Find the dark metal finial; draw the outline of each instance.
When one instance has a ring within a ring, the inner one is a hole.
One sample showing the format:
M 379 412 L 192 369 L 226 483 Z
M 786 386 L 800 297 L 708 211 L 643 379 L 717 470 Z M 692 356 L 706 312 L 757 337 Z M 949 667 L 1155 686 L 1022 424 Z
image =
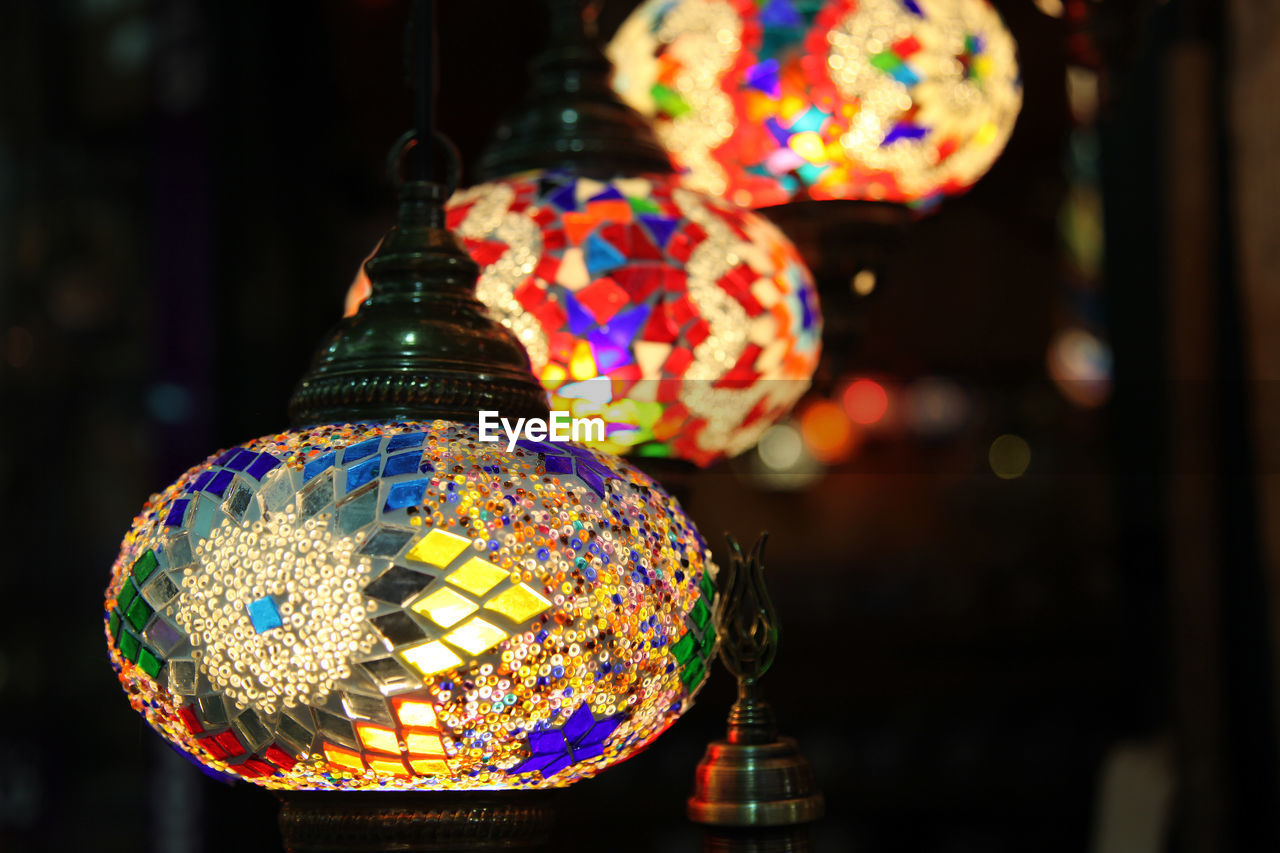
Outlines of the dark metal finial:
M 490 147 L 479 157 L 477 173 L 482 180 L 491 180 L 534 169 L 566 168 L 582 176 L 606 179 L 620 175 L 673 172 L 670 160 L 648 120 L 621 101 L 610 85 L 612 66 L 600 47 L 595 35 L 595 4 L 589 2 L 584 10 L 583 0 L 546 0 L 550 21 L 550 45 L 532 61 L 530 93 L 523 104 L 501 122 Z

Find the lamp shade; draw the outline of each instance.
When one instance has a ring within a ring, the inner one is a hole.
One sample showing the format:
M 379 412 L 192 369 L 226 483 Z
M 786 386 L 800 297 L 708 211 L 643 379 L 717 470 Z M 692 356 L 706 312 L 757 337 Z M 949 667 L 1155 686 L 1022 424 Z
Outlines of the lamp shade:
M 575 445 L 522 441 L 508 454 L 505 443 L 484 443 L 476 426 L 437 420 L 320 426 L 263 437 L 211 457 L 148 502 L 123 541 L 105 600 L 111 660 L 133 706 L 170 742 L 209 769 L 276 789 L 419 790 L 556 787 L 586 778 L 642 749 L 689 707 L 715 643 L 709 608 L 714 568 L 706 545 L 677 504 L 654 483 L 619 460 Z
M 676 176 L 658 175 L 597 180 L 559 171 L 540 171 L 486 183 L 454 194 L 447 206 L 448 224 L 482 268 L 476 293 L 492 316 L 514 332 L 527 349 L 534 371 L 550 394 L 551 408 L 606 420 L 606 439 L 592 445 L 605 451 L 684 459 L 702 465 L 745 451 L 804 394 L 819 360 L 821 321 L 813 279 L 792 244 L 765 218 L 727 202 L 683 187 Z M 362 272 L 348 294 L 347 313 L 355 312 L 370 288 Z
M 916 202 L 966 190 L 988 170 L 1006 145 L 1022 103 L 1014 39 L 987 0 L 645 0 L 623 24 L 607 50 L 616 67 L 614 85 L 628 103 L 655 120 L 659 136 L 695 188 L 753 207 L 782 204 L 797 198 Z

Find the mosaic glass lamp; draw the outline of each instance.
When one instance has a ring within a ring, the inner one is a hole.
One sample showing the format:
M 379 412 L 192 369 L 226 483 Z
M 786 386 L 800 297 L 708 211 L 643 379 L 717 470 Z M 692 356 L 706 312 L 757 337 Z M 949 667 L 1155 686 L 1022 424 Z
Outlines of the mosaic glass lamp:
M 684 187 L 645 120 L 620 102 L 608 85 L 609 63 L 585 31 L 579 0 L 559 0 L 552 5 L 553 45 L 535 61 L 530 102 L 498 128 L 496 141 L 479 163 L 487 182 L 460 192 L 448 201 L 448 221 L 482 268 L 477 294 L 492 316 L 514 332 L 524 345 L 554 408 L 606 420 L 606 441 L 592 445 L 610 452 L 682 459 L 704 466 L 752 447 L 766 428 L 790 409 L 807 388 L 819 357 L 821 320 L 812 278 L 794 247 L 771 222 L 730 202 Z M 368 285 L 357 279 L 347 309 L 357 306 Z
M 645 0 L 623 24 L 608 49 L 617 69 L 613 84 L 629 104 L 654 119 L 658 133 L 691 186 L 754 208 L 806 199 L 923 202 L 966 190 L 990 168 L 1005 146 L 1020 110 L 1022 93 L 1014 39 L 987 0 Z
M 290 849 L 311 851 L 376 830 L 388 849 L 423 849 L 421 832 L 452 849 L 493 842 L 480 825 L 500 835 L 529 817 L 511 806 L 500 814 L 432 792 L 429 808 L 398 812 L 367 792 L 506 791 L 560 787 L 593 775 L 646 747 L 686 709 L 704 679 L 715 641 L 710 611 L 715 568 L 705 543 L 681 509 L 658 485 L 617 458 L 573 444 L 522 441 L 513 449 L 479 440 L 476 411 L 487 408 L 512 416 L 546 416 L 545 397 L 516 338 L 486 315 L 473 293 L 479 269 L 444 225 L 445 187 L 427 181 L 425 168 L 402 186 L 399 219 L 368 264 L 373 296 L 329 335 L 290 403 L 293 428 L 214 453 L 146 503 L 122 543 L 106 593 L 104 623 L 112 663 L 132 705 L 158 733 L 208 772 L 296 795 L 281 817 Z

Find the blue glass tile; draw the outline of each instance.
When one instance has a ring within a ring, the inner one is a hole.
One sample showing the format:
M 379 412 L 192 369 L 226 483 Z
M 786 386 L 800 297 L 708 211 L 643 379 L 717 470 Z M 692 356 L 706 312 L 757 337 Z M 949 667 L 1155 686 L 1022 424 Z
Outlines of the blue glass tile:
M 677 229 L 679 224 L 676 219 L 652 214 L 640 214 L 639 218 L 646 228 L 659 248 L 665 249 L 672 236 Z
M 303 469 L 303 479 L 304 483 L 331 467 L 336 463 L 336 451 L 330 451 L 330 452 L 317 457 L 306 463 Z
M 258 454 L 256 459 L 245 469 L 245 473 L 259 480 L 266 474 L 282 463 L 281 460 L 269 453 L 264 452 Z
M 917 85 L 920 81 L 919 76 L 905 62 L 896 68 L 890 73 L 897 81 L 909 87 Z
M 347 470 L 346 491 L 350 492 L 372 481 L 378 474 L 380 457 L 374 457 L 355 465 Z
M 256 453 L 241 448 L 228 462 L 224 463 L 225 467 L 229 468 L 235 471 L 242 471 L 252 462 L 256 459 Z
M 570 717 L 563 726 L 563 735 L 567 741 L 573 744 L 590 731 L 595 722 L 588 705 L 582 704 Z
M 531 753 L 538 755 L 555 755 L 565 752 L 567 747 L 562 730 L 552 730 L 533 732 L 529 735 L 529 745 Z
M 182 525 L 184 516 L 191 499 L 180 499 L 172 504 L 166 517 L 165 526 L 173 527 Z
M 550 443 L 535 441 L 528 439 L 520 439 L 516 442 L 518 447 L 540 454 L 563 455 L 565 452 L 564 446 Z
M 412 447 L 421 447 L 425 438 L 425 433 L 411 433 L 392 436 L 388 441 L 386 448 L 387 453 Z
M 260 634 L 272 629 L 282 627 L 282 620 L 274 600 L 271 596 L 266 596 L 249 603 L 246 607 L 255 632 Z
M 804 21 L 792 6 L 790 0 L 770 0 L 760 12 L 760 21 L 767 27 L 775 27 L 798 28 L 804 26 Z
M 622 310 L 598 330 L 603 338 L 616 347 L 627 349 L 651 314 L 651 307 L 642 305 Z
M 570 474 L 573 470 L 573 459 L 568 456 L 553 456 L 549 455 L 545 457 L 546 469 L 548 473 L 559 474 Z
M 624 196 L 614 187 L 610 186 L 604 190 L 589 199 L 590 202 L 614 200 L 625 200 Z
M 747 86 L 776 98 L 780 97 L 779 66 L 777 59 L 768 59 L 746 70 L 745 81 Z
M 211 482 L 206 485 L 204 490 L 218 497 L 223 497 L 227 489 L 234 479 L 234 474 L 229 470 L 224 469 L 216 473 Z
M 353 445 L 347 447 L 343 452 L 342 461 L 344 465 L 363 459 L 377 452 L 381 440 L 381 436 L 376 436 Z
M 563 303 L 567 315 L 570 332 L 575 335 L 581 335 L 596 325 L 596 319 L 569 293 L 565 293 Z
M 920 125 L 904 122 L 894 126 L 884 138 L 881 144 L 881 148 L 903 139 L 911 139 L 916 140 L 924 138 L 927 132 L 926 128 Z
M 421 456 L 420 451 L 412 451 L 387 457 L 382 472 L 382 477 L 388 477 L 417 472 Z
M 548 200 L 559 209 L 566 212 L 577 210 L 576 191 L 576 187 L 574 183 L 570 183 L 553 192 L 550 196 Z
M 238 454 L 243 449 L 238 447 L 233 447 L 225 452 L 215 459 L 214 464 L 217 465 L 224 465 Z
M 513 769 L 511 772 L 517 774 L 534 772 L 540 770 L 556 758 L 556 755 L 534 755 Z
M 430 482 L 428 478 L 400 482 L 392 485 L 387 494 L 384 511 L 389 511 L 420 504 L 424 497 L 426 489 Z
M 581 480 L 601 497 L 605 495 L 605 487 L 603 479 L 593 471 L 587 470 L 579 470 L 578 475 Z
M 591 743 L 573 747 L 573 757 L 575 762 L 578 762 L 600 756 L 603 752 L 603 743 Z
M 540 770 L 544 778 L 549 778 L 572 764 L 574 760 L 567 754 L 554 760 Z
M 213 470 L 205 470 L 198 475 L 185 489 L 185 493 L 189 494 L 204 489 L 214 475 Z
M 607 241 L 597 233 L 593 232 L 586 237 L 584 253 L 587 268 L 592 279 L 597 277 L 627 263 L 626 256 L 618 249 Z
M 917 4 L 916 0 L 903 0 L 903 5 L 907 10 L 921 18 L 925 17 L 924 13 Z

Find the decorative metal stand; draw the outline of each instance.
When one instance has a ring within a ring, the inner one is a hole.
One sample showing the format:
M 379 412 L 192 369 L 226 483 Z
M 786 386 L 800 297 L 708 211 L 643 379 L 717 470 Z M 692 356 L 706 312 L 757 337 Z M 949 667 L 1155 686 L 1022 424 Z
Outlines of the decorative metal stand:
M 763 552 L 768 533 L 758 539 L 746 559 L 733 537 L 727 537 L 731 552 L 726 578 L 716 610 L 721 661 L 738 678 L 739 696 L 729 713 L 727 739 L 711 743 L 697 769 L 695 791 L 688 801 L 688 818 L 699 823 L 728 827 L 764 827 L 800 824 L 815 820 L 823 814 L 823 801 L 810 766 L 792 739 L 779 737 L 772 708 L 760 696 L 759 681 L 772 664 L 777 651 L 779 637 L 778 620 L 764 582 Z M 713 849 L 742 849 L 731 846 Z M 771 849 L 796 849 L 785 846 Z

